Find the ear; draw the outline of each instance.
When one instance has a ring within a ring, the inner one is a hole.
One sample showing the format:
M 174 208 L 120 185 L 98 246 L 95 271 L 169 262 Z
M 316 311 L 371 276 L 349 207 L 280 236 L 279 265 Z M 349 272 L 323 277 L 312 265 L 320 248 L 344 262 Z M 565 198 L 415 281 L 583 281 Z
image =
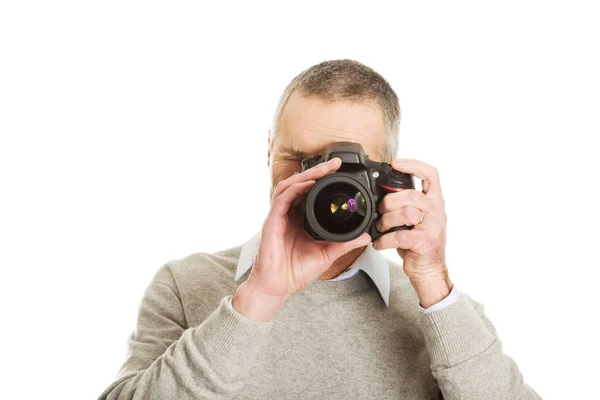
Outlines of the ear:
M 268 131 L 268 157 L 267 164 L 269 168 L 270 166 L 270 158 L 271 150 L 270 152 L 271 147 L 270 142 L 270 128 Z

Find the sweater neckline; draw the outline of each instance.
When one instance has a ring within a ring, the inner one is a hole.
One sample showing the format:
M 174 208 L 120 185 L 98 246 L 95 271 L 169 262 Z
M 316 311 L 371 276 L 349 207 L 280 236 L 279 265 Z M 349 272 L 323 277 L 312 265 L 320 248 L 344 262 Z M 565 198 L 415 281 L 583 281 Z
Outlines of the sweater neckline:
M 373 284 L 371 279 L 367 273 L 360 269 L 353 277 L 337 281 L 325 280 L 317 280 L 310 284 L 303 292 L 307 294 L 313 294 L 317 293 L 321 294 L 342 295 L 347 295 L 367 290 L 372 287 Z

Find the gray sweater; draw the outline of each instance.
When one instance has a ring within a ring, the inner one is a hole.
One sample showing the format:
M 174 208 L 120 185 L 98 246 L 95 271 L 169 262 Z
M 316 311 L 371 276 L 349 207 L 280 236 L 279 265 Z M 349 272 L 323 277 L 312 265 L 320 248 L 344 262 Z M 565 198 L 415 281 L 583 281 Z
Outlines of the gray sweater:
M 540 399 L 539 395 L 525 383 L 516 363 L 502 351 L 501 343 L 490 320 L 485 316 L 483 306 L 463 293 L 454 304 L 427 314 L 420 310 L 417 296 L 400 265 L 389 261 L 391 284 L 389 307 L 385 306 L 371 278 L 362 270 L 352 278 L 339 281 L 317 281 L 290 299 L 270 322 L 250 320 L 231 308 L 230 299 L 239 284 L 234 278 L 241 246 L 213 254 L 199 253 L 165 263 L 153 277 L 142 298 L 135 331 L 129 336 L 127 357 L 116 378 L 101 395 L 100 399 L 442 399 L 450 400 L 483 399 Z

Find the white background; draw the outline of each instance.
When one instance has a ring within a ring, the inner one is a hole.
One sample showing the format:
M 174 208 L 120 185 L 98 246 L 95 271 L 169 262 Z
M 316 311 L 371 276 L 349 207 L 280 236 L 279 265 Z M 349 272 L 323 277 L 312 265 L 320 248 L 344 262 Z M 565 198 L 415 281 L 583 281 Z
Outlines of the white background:
M 589 2 L 373 2 L 222 3 L 218 6 L 195 2 L 56 1 L 52 2 L 6 1 L 0 7 L 0 239 L 3 398 L 96 398 L 112 381 L 125 358 L 127 337 L 134 327 L 139 301 L 151 277 L 164 262 L 200 251 L 211 252 L 242 243 L 260 227 L 268 207 L 267 132 L 281 92 L 296 74 L 321 60 L 354 58 L 381 72 L 400 96 L 402 115 L 399 157 L 417 158 L 439 168 L 448 216 L 447 260 L 453 282 L 481 303 L 497 328 L 506 353 L 515 359 L 527 382 L 546 399 L 588 398 L 598 391 L 598 243 L 599 107 L 598 14 Z

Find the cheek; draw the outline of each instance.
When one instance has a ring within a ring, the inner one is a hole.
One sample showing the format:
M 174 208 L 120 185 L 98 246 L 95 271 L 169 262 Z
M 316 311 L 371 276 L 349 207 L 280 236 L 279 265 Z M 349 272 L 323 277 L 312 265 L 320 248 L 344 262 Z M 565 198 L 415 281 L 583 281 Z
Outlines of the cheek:
M 272 189 L 278 184 L 277 183 L 290 177 L 296 172 L 300 172 L 301 168 L 300 162 L 281 161 L 277 162 L 272 162 L 271 173 Z

